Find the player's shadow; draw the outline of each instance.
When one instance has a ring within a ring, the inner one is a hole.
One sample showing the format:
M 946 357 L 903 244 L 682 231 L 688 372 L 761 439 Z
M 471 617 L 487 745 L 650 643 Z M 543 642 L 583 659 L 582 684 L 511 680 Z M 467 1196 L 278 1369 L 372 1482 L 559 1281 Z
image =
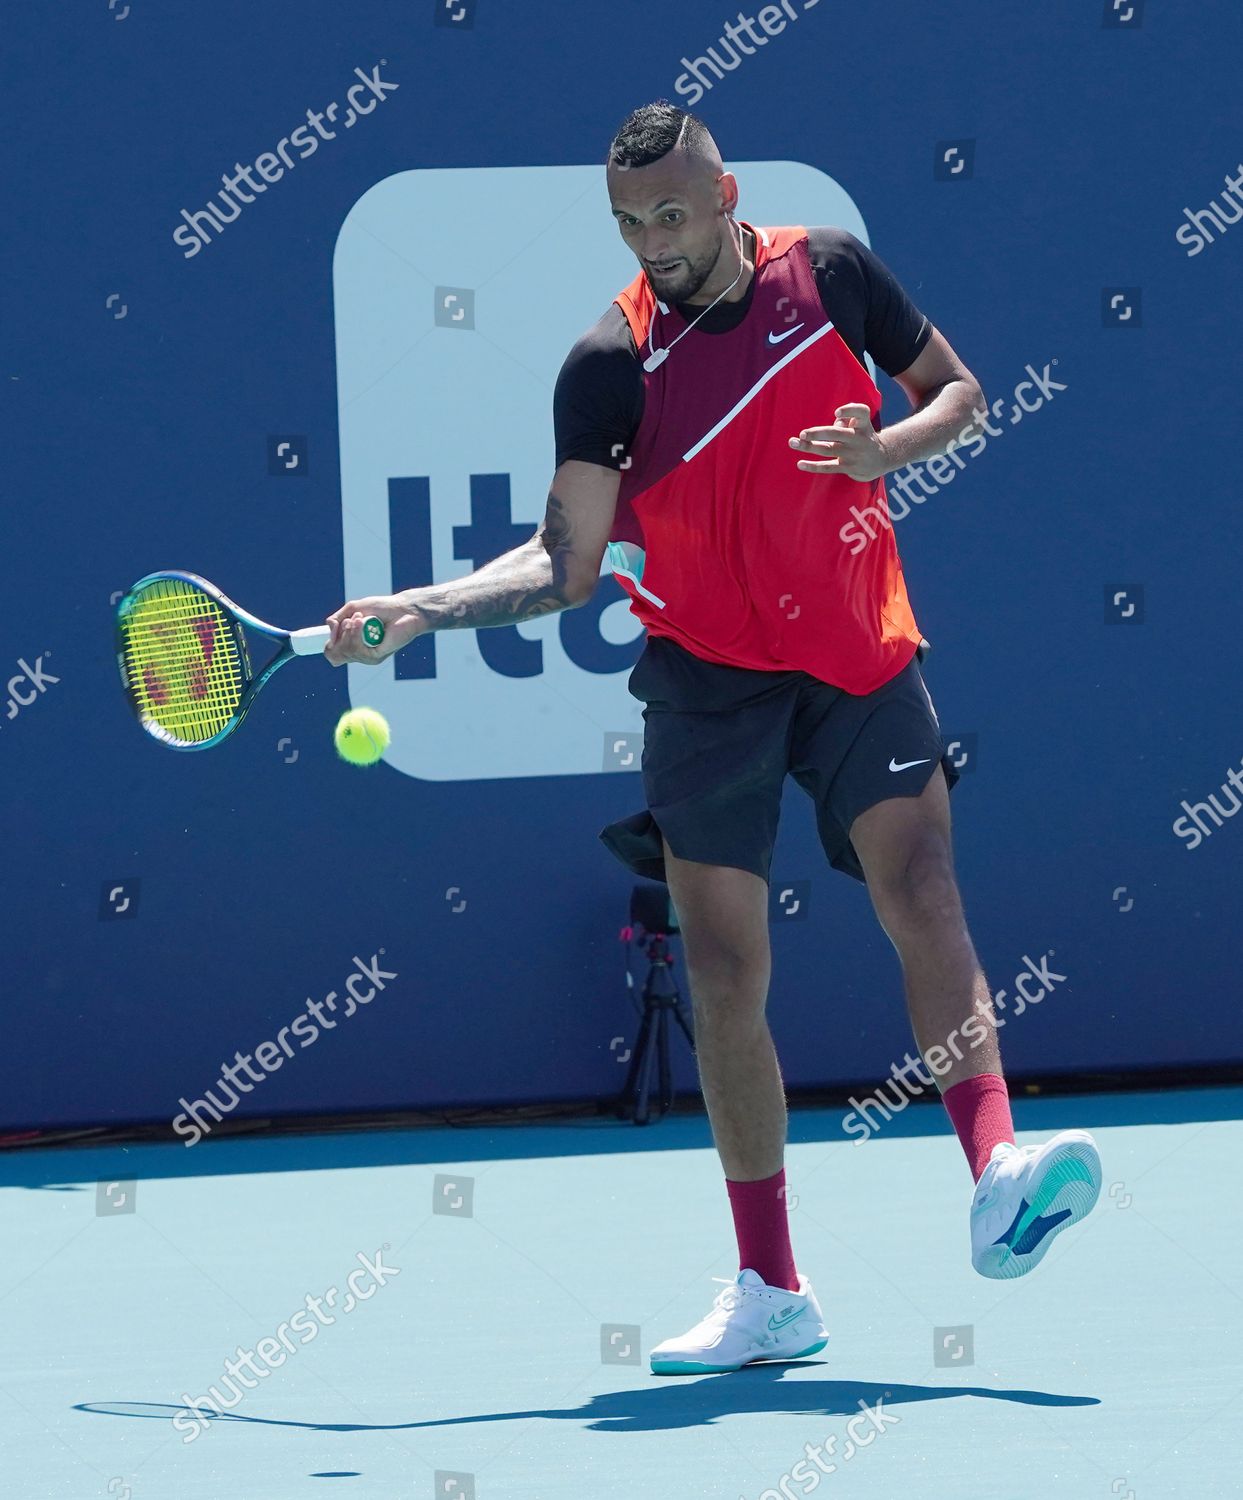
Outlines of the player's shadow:
M 983 1386 L 930 1386 L 850 1380 L 783 1379 L 784 1367 L 774 1361 L 721 1377 L 665 1379 L 646 1387 L 595 1394 L 576 1407 L 508 1410 L 400 1423 L 299 1422 L 197 1408 L 205 1419 L 342 1432 L 410 1430 L 539 1418 L 577 1422 L 593 1431 L 630 1433 L 711 1425 L 723 1417 L 751 1413 L 856 1416 L 864 1406 L 889 1413 L 912 1403 L 970 1397 L 1038 1406 L 1076 1407 L 1099 1404 L 1099 1398 L 1021 1389 L 1000 1389 Z M 92 1413 L 169 1420 L 180 1412 L 190 1420 L 194 1414 L 184 1406 L 137 1402 L 82 1402 L 73 1409 Z

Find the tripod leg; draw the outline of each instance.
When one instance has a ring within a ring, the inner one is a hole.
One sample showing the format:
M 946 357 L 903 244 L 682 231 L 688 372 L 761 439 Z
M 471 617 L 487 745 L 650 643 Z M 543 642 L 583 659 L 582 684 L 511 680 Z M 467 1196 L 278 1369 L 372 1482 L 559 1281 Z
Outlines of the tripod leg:
M 669 1007 L 662 1007 L 658 1023 L 658 1043 L 660 1090 L 660 1115 L 666 1114 L 672 1108 L 673 1096 L 670 1061 L 669 1030 Z
M 623 1089 L 618 1099 L 615 1113 L 618 1119 L 625 1118 L 631 1114 L 636 1095 L 635 1089 L 648 1047 L 652 1021 L 651 1011 L 649 1010 L 644 1013 L 635 1043 Z
M 638 1097 L 634 1117 L 635 1124 L 648 1124 L 650 1119 L 649 1104 L 653 1071 L 656 1061 L 656 1050 L 652 1044 L 655 1039 L 649 1031 L 644 1052 L 640 1073 Z M 658 1015 L 656 1021 L 656 1037 L 660 1036 L 660 1023 Z
M 675 995 L 672 1008 L 673 1014 L 690 1045 L 693 1053 L 695 1050 L 695 1039 L 689 1022 L 684 1011 L 680 995 Z

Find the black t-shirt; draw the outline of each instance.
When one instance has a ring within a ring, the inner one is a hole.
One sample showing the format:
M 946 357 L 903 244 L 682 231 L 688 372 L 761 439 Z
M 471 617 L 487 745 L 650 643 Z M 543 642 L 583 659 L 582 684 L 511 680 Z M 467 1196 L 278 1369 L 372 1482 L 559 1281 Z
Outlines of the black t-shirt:
M 556 466 L 572 458 L 618 469 L 639 427 L 645 401 L 642 365 L 627 319 L 615 301 L 598 321 L 574 344 L 559 373 L 553 399 Z M 890 377 L 908 369 L 928 341 L 932 327 L 882 260 L 849 231 L 832 226 L 807 228 L 808 255 L 826 315 L 862 366 L 865 350 Z M 747 314 L 756 284 L 753 274 L 742 300 L 719 303 L 698 322 L 697 331 L 720 333 L 731 331 Z M 698 305 L 679 304 L 676 309 L 689 321 L 704 309 Z

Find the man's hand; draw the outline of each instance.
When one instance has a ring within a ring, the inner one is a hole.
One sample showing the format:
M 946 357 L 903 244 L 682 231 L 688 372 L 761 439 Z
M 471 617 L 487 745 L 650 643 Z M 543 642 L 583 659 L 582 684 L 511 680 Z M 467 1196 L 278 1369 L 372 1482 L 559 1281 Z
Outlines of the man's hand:
M 426 630 L 426 623 L 416 609 L 400 595 L 366 597 L 348 602 L 325 619 L 332 628 L 332 635 L 323 653 L 333 666 L 354 662 L 376 665 Z M 367 646 L 363 641 L 361 632 L 364 619 L 370 616 L 378 617 L 385 626 L 385 637 L 378 647 Z
M 849 403 L 836 408 L 834 426 L 806 428 L 789 440 L 790 447 L 803 452 L 818 455 L 816 459 L 799 459 L 796 468 L 811 473 L 844 474 L 855 480 L 871 481 L 883 475 L 890 468 L 881 438 L 872 425 L 869 407 L 863 403 Z

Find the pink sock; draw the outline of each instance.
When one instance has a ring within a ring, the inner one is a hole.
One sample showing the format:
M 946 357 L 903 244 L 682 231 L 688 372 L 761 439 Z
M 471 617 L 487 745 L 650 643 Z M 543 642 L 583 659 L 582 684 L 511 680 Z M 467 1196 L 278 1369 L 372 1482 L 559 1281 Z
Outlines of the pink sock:
M 943 1095 L 943 1102 L 965 1153 L 974 1179 L 978 1181 L 995 1145 L 1002 1141 L 1015 1143 L 1008 1091 L 1003 1078 L 997 1074 L 985 1073 L 964 1080 L 948 1088 Z
M 798 1279 L 791 1247 L 785 1192 L 785 1168 L 770 1177 L 758 1181 L 726 1182 L 738 1242 L 740 1269 L 751 1268 L 770 1286 L 798 1292 Z

